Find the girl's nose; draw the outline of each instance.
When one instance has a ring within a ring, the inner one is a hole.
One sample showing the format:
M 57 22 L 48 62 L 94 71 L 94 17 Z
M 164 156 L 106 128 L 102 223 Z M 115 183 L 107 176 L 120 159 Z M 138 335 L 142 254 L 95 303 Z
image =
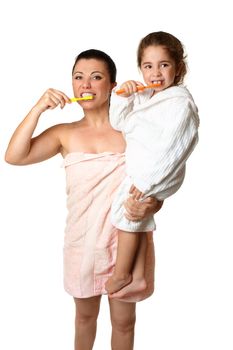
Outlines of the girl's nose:
M 155 77 L 160 77 L 161 76 L 161 72 L 159 68 L 155 68 L 157 69 L 154 69 L 153 74 Z

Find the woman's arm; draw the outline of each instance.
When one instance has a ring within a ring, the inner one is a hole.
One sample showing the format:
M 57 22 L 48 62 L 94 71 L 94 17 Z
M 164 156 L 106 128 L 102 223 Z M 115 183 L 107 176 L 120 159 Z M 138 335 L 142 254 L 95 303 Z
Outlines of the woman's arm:
M 35 163 L 42 161 L 51 157 L 59 152 L 61 145 L 59 137 L 59 126 L 51 127 L 35 138 L 32 137 L 42 113 L 49 109 L 55 109 L 59 104 L 62 109 L 66 103 L 70 103 L 70 99 L 63 93 L 54 89 L 48 89 L 43 95 L 16 129 L 12 136 L 5 154 L 5 158 L 6 162 L 16 165 L 23 165 Z
M 153 215 L 160 210 L 163 204 L 163 201 L 160 201 L 153 197 L 148 197 L 142 201 L 139 201 L 133 198 L 134 197 L 130 197 L 125 201 L 124 205 L 126 212 L 125 216 L 128 220 L 135 221 L 141 220 Z

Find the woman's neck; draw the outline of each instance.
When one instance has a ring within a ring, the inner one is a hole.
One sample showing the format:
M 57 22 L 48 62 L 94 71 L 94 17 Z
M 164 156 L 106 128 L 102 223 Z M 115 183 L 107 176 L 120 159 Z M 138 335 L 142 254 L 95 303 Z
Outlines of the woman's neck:
M 83 119 L 89 126 L 99 128 L 97 127 L 101 127 L 104 125 L 109 124 L 109 116 L 108 109 L 106 110 L 100 109 L 102 110 L 96 111 L 98 110 L 93 111 L 89 110 L 84 111 L 84 117 Z

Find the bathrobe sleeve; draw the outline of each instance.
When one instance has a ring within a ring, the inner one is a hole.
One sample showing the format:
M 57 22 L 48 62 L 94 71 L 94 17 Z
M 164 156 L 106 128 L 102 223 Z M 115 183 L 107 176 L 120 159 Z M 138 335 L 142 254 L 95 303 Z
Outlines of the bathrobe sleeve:
M 185 166 L 185 162 L 192 152 L 198 141 L 198 125 L 196 112 L 193 109 L 193 107 L 189 100 L 182 97 L 178 97 L 169 102 L 169 108 L 166 108 L 167 112 L 164 114 L 162 119 L 163 127 L 158 140 L 151 145 L 152 149 L 151 155 L 149 161 L 146 162 L 144 167 L 134 175 L 133 182 L 136 187 L 145 194 L 152 191 L 155 194 L 166 188 L 166 183 L 173 173 L 176 174 Z M 165 199 L 160 197 L 159 199 Z
M 127 118 L 127 117 L 133 109 L 134 108 L 135 94 L 132 95 L 128 97 L 122 97 L 113 92 L 112 97 L 111 95 L 110 110 L 110 115 L 109 113 L 110 122 L 113 128 L 119 131 L 123 131 L 124 129 L 125 122 Z

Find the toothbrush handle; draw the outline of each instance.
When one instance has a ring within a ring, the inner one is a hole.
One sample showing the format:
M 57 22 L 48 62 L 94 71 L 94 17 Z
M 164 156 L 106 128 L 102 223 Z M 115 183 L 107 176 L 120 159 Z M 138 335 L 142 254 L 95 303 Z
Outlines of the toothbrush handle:
M 71 103 L 72 102 L 75 102 L 85 100 L 91 100 L 94 98 L 91 96 L 87 96 L 85 97 L 81 97 L 75 98 L 77 97 L 70 98 Z
M 144 89 L 158 87 L 161 85 L 159 84 L 149 84 L 151 85 L 143 86 L 139 86 L 137 87 L 137 91 L 143 91 Z M 116 91 L 116 94 L 119 95 L 123 93 L 125 93 L 125 89 L 120 89 Z

